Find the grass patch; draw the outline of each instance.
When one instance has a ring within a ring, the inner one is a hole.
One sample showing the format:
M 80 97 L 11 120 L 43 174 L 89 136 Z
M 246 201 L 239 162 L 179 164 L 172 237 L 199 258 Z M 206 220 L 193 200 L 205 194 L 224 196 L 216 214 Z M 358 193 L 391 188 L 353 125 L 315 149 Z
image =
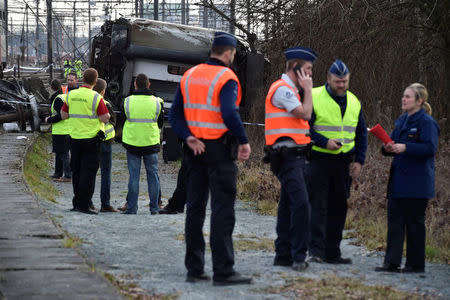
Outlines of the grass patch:
M 51 163 L 50 163 L 52 156 L 47 150 L 51 143 L 51 134 L 41 134 L 36 140 L 30 148 L 25 158 L 23 169 L 25 180 L 32 191 L 47 200 L 57 203 L 56 199 L 61 193 L 55 188 L 50 180 L 49 174 L 51 170 Z
M 273 175 L 268 166 L 261 163 L 256 163 L 246 162 L 239 170 L 237 181 L 238 198 L 250 205 L 254 209 L 259 213 L 263 215 L 268 215 L 275 216 L 277 213 L 277 204 L 279 196 L 280 186 L 278 179 Z
M 72 236 L 68 236 L 70 237 L 67 237 L 62 241 L 63 247 L 68 248 L 75 248 L 79 246 L 82 242 L 81 239 Z
M 334 275 L 330 275 L 322 279 L 314 279 L 298 277 L 287 279 L 285 285 L 281 286 L 272 286 L 259 291 L 271 294 L 280 294 L 290 298 L 299 299 L 378 299 L 382 300 L 387 299 L 393 299 L 397 300 L 404 299 L 432 299 L 432 297 L 427 298 L 425 295 L 413 294 L 399 291 L 387 286 L 368 286 L 355 279 L 339 277 Z
M 184 243 L 185 239 L 185 235 L 183 234 L 177 234 L 175 237 L 175 239 L 179 241 L 183 241 Z
M 253 238 L 235 239 L 234 238 L 233 243 L 235 251 L 261 251 L 274 252 L 274 241 L 271 239 L 267 238 L 255 237 L 251 237 Z
M 149 300 L 173 300 L 178 298 L 179 294 L 175 293 L 171 294 L 161 294 L 151 291 L 146 291 L 138 286 L 138 284 L 134 282 L 130 282 L 129 280 L 119 279 L 115 278 L 113 274 L 107 273 L 103 273 L 104 277 L 111 283 L 120 290 L 123 295 L 130 299 Z M 123 277 L 132 278 L 132 275 L 125 275 Z

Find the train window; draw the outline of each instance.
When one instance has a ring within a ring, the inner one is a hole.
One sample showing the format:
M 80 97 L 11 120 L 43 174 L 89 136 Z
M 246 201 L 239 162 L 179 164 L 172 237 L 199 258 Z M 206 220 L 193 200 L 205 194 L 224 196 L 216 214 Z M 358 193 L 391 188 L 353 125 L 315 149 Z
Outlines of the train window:
M 184 66 L 180 66 L 168 65 L 168 73 L 174 75 L 181 75 L 181 76 L 191 67 Z

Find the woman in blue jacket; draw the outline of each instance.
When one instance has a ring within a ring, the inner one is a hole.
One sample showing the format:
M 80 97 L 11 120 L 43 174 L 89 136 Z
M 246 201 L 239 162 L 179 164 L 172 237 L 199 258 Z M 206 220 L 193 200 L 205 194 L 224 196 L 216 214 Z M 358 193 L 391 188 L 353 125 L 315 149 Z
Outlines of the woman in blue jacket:
M 395 127 L 391 137 L 393 142 L 384 146 L 383 155 L 394 155 L 391 167 L 387 193 L 388 203 L 388 227 L 386 255 L 382 266 L 375 269 L 377 271 L 416 273 L 422 273 L 425 269 L 425 212 L 428 200 L 435 196 L 434 181 L 434 175 L 435 171 L 434 160 L 438 144 L 439 128 L 437 124 L 431 116 L 431 106 L 427 103 L 428 95 L 426 88 L 422 84 L 414 83 L 405 89 L 402 99 L 402 109 L 405 113 L 395 121 Z M 400 269 L 401 264 L 405 230 L 407 239 L 407 251 L 405 268 Z

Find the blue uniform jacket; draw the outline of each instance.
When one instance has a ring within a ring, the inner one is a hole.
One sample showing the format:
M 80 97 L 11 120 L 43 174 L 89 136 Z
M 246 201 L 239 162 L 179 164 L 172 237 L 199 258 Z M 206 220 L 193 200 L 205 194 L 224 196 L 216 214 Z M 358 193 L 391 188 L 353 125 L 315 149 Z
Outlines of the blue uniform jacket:
M 438 138 L 440 131 L 439 127 L 432 117 L 427 114 L 423 109 L 409 116 L 405 113 L 400 118 L 395 121 L 395 127 L 391 137 L 395 143 L 403 143 L 407 146 L 405 152 L 395 155 L 391 166 L 390 183 L 388 189 L 388 196 L 393 199 L 404 198 L 416 198 L 429 199 L 434 197 L 435 193 L 435 170 L 434 159 L 438 144 Z

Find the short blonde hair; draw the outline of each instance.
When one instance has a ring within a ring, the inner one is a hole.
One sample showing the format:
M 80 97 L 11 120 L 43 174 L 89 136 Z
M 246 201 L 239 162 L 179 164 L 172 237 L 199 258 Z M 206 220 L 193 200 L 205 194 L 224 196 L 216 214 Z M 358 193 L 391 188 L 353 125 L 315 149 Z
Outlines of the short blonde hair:
M 426 113 L 430 115 L 432 114 L 432 110 L 431 106 L 428 102 L 428 92 L 426 88 L 423 84 L 419 83 L 413 83 L 406 88 L 409 89 L 413 90 L 416 96 L 416 101 L 419 101 L 421 98 L 423 101 L 421 106 L 424 108 Z

